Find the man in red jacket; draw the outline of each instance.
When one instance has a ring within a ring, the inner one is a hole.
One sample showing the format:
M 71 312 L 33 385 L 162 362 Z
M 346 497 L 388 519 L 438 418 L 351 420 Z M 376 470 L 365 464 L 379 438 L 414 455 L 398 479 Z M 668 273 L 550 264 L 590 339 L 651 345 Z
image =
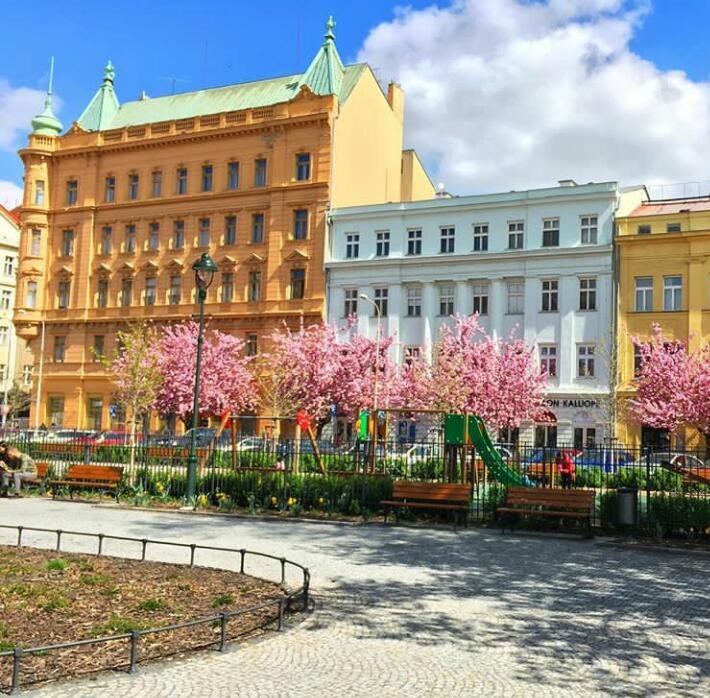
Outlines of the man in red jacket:
M 557 460 L 558 468 L 558 472 L 560 476 L 561 484 L 562 488 L 567 489 L 571 489 L 573 477 L 575 470 L 575 466 L 571 454 L 567 451 L 562 451 L 558 456 Z

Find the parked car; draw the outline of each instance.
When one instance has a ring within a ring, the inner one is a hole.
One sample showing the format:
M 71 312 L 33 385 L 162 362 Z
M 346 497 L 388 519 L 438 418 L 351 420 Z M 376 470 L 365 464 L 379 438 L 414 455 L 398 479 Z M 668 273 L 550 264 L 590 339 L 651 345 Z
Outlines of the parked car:
M 72 430 L 68 429 L 64 430 L 48 431 L 45 440 L 49 442 L 58 443 L 85 444 L 92 444 L 96 442 L 97 436 L 97 432 L 88 430 Z
M 239 440 L 236 445 L 236 450 L 240 452 L 247 452 L 264 451 L 266 448 L 266 442 L 264 438 L 256 436 L 248 436 Z M 226 432 L 229 439 L 227 446 L 231 449 L 231 435 L 227 432 Z
M 634 463 L 635 457 L 631 452 L 624 450 L 613 448 L 612 449 L 601 446 L 596 448 L 585 449 L 574 457 L 574 462 L 576 467 L 584 467 L 588 468 L 599 467 L 607 468 L 626 467 Z
M 107 432 L 100 433 L 96 439 L 96 445 L 103 445 L 107 446 L 112 445 L 130 445 L 130 433 L 123 431 L 107 431 Z M 143 439 L 142 433 L 136 433 L 135 438 L 135 443 L 141 443 Z
M 704 469 L 707 467 L 704 461 L 696 456 L 689 454 L 673 452 L 664 454 L 659 452 L 651 455 L 651 465 L 655 467 L 664 466 L 669 467 L 674 470 L 685 469 L 691 470 Z M 641 464 L 645 464 L 645 459 L 642 459 Z
M 425 462 L 434 459 L 439 459 L 442 455 L 442 450 L 439 444 L 432 444 L 422 443 L 411 446 L 402 456 L 406 463 L 409 465 L 416 463 Z

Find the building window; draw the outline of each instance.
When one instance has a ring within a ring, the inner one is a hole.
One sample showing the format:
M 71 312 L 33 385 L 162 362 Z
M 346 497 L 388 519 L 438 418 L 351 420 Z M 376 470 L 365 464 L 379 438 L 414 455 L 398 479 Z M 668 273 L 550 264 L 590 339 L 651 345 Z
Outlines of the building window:
M 109 226 L 104 226 L 102 229 L 101 243 L 100 248 L 100 253 L 103 255 L 110 255 L 112 248 L 112 228 Z
M 76 205 L 78 196 L 78 181 L 74 179 L 67 181 L 66 186 L 66 205 L 71 206 Z
M 221 303 L 230 303 L 233 301 L 234 289 L 234 276 L 233 272 L 222 272 L 221 299 Z
M 32 229 L 31 233 L 30 254 L 34 256 L 39 256 L 41 249 L 41 230 L 37 229 Z
M 169 305 L 176 305 L 180 304 L 182 296 L 181 283 L 182 279 L 181 275 L 170 275 L 169 300 Z
M 139 175 L 135 173 L 131 173 L 128 177 L 128 198 L 131 200 L 136 200 L 138 197 L 139 179 Z
M 390 231 L 376 231 L 376 256 L 380 257 L 384 257 L 389 256 L 390 246 Z
M 156 277 L 147 277 L 145 283 L 145 306 L 151 306 L 155 305 L 156 299 L 157 281 Z
M 64 422 L 64 396 L 49 396 L 48 406 L 49 420 L 50 426 L 57 427 L 63 426 Z
M 5 276 L 12 276 L 14 271 L 14 256 L 5 256 L 4 265 L 3 269 Z
M 524 280 L 509 280 L 507 283 L 507 310 L 508 314 L 524 314 Z
M 152 222 L 149 224 L 149 228 L 148 251 L 157 251 L 159 248 L 159 238 L 160 226 L 158 222 Z
M 93 355 L 95 360 L 99 361 L 104 357 L 105 353 L 105 335 L 94 335 L 93 342 Z
M 152 187 L 152 197 L 160 197 L 162 194 L 162 171 L 158 170 L 154 170 L 151 177 Z
M 357 315 L 358 295 L 358 289 L 345 289 L 344 296 L 345 297 L 344 304 L 344 317 L 348 317 L 352 315 Z
M 350 233 L 346 235 L 346 255 L 345 255 L 347 259 L 353 259 L 359 257 L 359 245 L 360 237 L 359 233 Z
M 4 310 L 9 310 L 10 308 L 12 292 L 11 290 L 3 289 L 0 295 L 0 307 Z
M 592 216 L 582 216 L 580 220 L 581 228 L 581 244 L 597 244 L 598 218 L 596 215 Z
M 422 313 L 422 288 L 418 285 L 407 286 L 406 292 L 407 296 L 407 308 L 406 313 L 407 317 L 420 317 Z
M 136 230 L 135 225 L 131 224 L 125 226 L 125 246 L 124 248 L 126 253 L 135 253 L 136 249 Z
M 35 183 L 35 190 L 34 205 L 44 205 L 45 195 L 45 182 L 41 180 L 37 180 Z
M 578 347 L 578 377 L 581 378 L 594 377 L 595 373 L 595 360 L 594 356 L 595 348 L 594 344 L 580 344 Z
M 37 308 L 37 299 L 38 285 L 36 281 L 28 281 L 27 285 L 26 306 L 31 309 Z
M 267 166 L 267 162 L 265 158 L 259 158 L 254 161 L 254 187 L 266 187 Z
M 653 309 L 653 277 L 637 277 L 635 280 L 635 312 L 651 312 Z
M 185 225 L 183 220 L 175 220 L 173 228 L 173 249 L 177 249 L 176 250 L 184 248 L 185 242 Z
M 411 366 L 414 362 L 419 360 L 421 356 L 421 347 L 414 345 L 405 346 L 403 352 L 403 364 L 406 366 Z
M 60 280 L 58 284 L 58 309 L 65 309 L 69 307 L 70 289 L 70 280 Z
M 237 225 L 237 221 L 236 216 L 226 216 L 225 219 L 225 226 L 224 245 L 232 245 L 236 244 Z
M 682 307 L 682 277 L 678 276 L 668 276 L 664 278 L 664 311 L 679 311 Z
M 439 314 L 442 316 L 449 316 L 453 315 L 455 307 L 454 303 L 455 287 L 453 284 L 447 284 L 439 286 Z
M 208 247 L 210 244 L 211 235 L 210 228 L 211 222 L 209 218 L 203 218 L 199 220 L 198 243 L 199 247 Z
M 554 344 L 539 345 L 540 367 L 542 372 L 550 377 L 557 377 L 557 346 Z
M 308 236 L 308 222 L 309 218 L 308 214 L 308 210 L 304 209 L 294 210 L 294 224 L 293 235 L 295 240 L 305 240 Z
M 524 241 L 524 221 L 508 221 L 508 249 L 514 250 L 523 249 Z
M 206 192 L 212 191 L 213 185 L 213 169 L 212 165 L 202 165 L 201 191 Z
M 651 225 L 645 224 L 641 224 L 643 225 L 638 225 L 637 230 L 637 234 L 642 235 L 651 234 L 652 230 Z
M 96 431 L 100 431 L 102 428 L 103 400 L 99 397 L 89 397 L 87 408 L 87 418 L 91 428 Z
M 115 176 L 109 176 L 105 178 L 105 203 L 113 203 L 115 200 Z
M 188 186 L 188 171 L 186 167 L 182 167 L 177 169 L 176 193 L 179 195 L 187 194 Z
M 31 384 L 32 379 L 33 367 L 32 365 L 24 365 L 22 371 L 22 381 L 23 385 L 27 386 Z
M 251 333 L 246 335 L 245 350 L 245 354 L 249 357 L 253 357 L 257 355 L 258 351 L 258 339 L 257 334 Z
M 291 299 L 303 299 L 305 294 L 305 269 L 301 268 L 291 269 Z
M 239 162 L 232 161 L 227 164 L 227 189 L 232 190 L 238 189 L 239 185 Z
M 67 229 L 62 231 L 62 255 L 66 257 L 73 256 L 74 246 L 74 231 L 70 229 Z
M 248 294 L 248 300 L 251 302 L 257 302 L 261 300 L 261 271 L 249 271 Z
M 666 229 L 667 233 L 677 233 L 681 232 L 681 224 L 677 222 L 670 222 L 672 223 L 667 223 Z
M 558 312 L 558 280 L 544 280 L 541 282 L 542 292 L 542 299 L 541 310 L 544 312 Z
M 476 313 L 480 315 L 488 315 L 489 291 L 489 286 L 487 282 L 473 282 L 473 313 Z
M 56 362 L 62 362 L 65 360 L 66 352 L 66 336 L 57 336 L 54 338 L 53 359 Z
M 121 307 L 130 307 L 132 303 L 133 285 L 132 278 L 127 277 L 122 279 L 121 294 Z
M 106 308 L 108 304 L 109 283 L 108 279 L 99 279 L 98 284 L 97 303 L 97 307 L 102 308 Z
M 296 181 L 306 181 L 310 179 L 311 174 L 311 160 L 310 153 L 300 153 L 296 155 Z
M 440 229 L 440 253 L 453 253 L 455 249 L 455 227 L 445 227 Z
M 479 252 L 488 251 L 488 240 L 489 226 L 486 222 L 482 224 L 475 224 L 473 227 L 473 251 Z
M 579 305 L 580 311 L 596 311 L 596 277 L 590 277 L 588 278 L 579 278 Z
M 387 317 L 388 313 L 388 288 L 379 287 L 374 289 L 374 302 L 379 312 L 380 317 Z
M 251 242 L 256 244 L 264 242 L 264 213 L 254 213 L 252 216 L 252 231 Z
M 633 371 L 634 377 L 639 375 L 643 366 L 644 358 L 641 351 L 641 347 L 634 343 L 632 343 L 633 351 Z
M 542 247 L 559 247 L 559 218 L 545 218 L 543 221 L 543 226 Z
M 411 256 L 421 255 L 422 251 L 422 229 L 408 229 L 407 254 Z

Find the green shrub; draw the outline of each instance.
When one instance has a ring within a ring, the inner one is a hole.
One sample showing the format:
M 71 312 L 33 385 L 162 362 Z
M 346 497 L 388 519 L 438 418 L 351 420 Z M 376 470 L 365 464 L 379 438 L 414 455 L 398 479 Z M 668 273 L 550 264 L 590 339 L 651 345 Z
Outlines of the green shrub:
M 70 566 L 71 562 L 67 560 L 61 559 L 53 559 L 48 561 L 45 566 L 47 570 L 66 570 Z

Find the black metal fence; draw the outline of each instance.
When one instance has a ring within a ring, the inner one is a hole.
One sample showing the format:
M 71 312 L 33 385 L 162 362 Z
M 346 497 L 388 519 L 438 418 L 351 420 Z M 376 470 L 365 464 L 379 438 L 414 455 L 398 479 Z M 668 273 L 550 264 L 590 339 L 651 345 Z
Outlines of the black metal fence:
M 131 674 L 142 659 L 139 652 L 140 638 L 203 626 L 219 628 L 218 636 L 210 642 L 201 644 L 199 649 L 214 645 L 219 651 L 225 651 L 229 640 L 227 629 L 230 620 L 273 609 L 275 615 L 267 614 L 259 618 L 252 630 L 274 626 L 281 631 L 285 613 L 298 607 L 307 611 L 309 601 L 310 571 L 302 565 L 286 558 L 250 550 L 146 539 L 92 533 L 0 524 L 0 529 L 17 531 L 15 544 L 18 548 L 23 546 L 23 534 L 29 532 L 50 534 L 55 537 L 54 551 L 62 552 L 62 544 L 69 536 L 95 539 L 97 544 L 95 554 L 99 556 L 105 555 L 104 542 L 109 540 L 135 543 L 140 546 L 140 561 L 147 560 L 147 547 L 163 546 L 181 548 L 189 551 L 189 567 L 195 566 L 196 551 L 212 551 L 235 557 L 239 560 L 239 572 L 244 575 L 247 558 L 257 558 L 277 562 L 278 582 L 284 593 L 276 599 L 242 609 L 222 612 L 209 616 L 171 625 L 145 629 L 134 629 L 126 633 L 34 647 L 17 647 L 11 650 L 0 651 L 0 667 L 4 658 L 11 658 L 11 673 L 9 681 L 0 677 L 0 689 L 14 693 L 22 686 L 22 663 L 24 658 L 81 647 L 92 646 L 124 641 L 127 646 L 124 660 L 117 666 L 102 668 L 124 668 Z M 291 568 L 299 575 L 299 585 L 293 589 L 287 583 L 287 573 Z
M 374 450 L 371 441 L 342 444 L 317 443 L 318 456 L 309 440 L 272 440 L 248 436 L 238 438 L 236 450 L 228 443 L 198 447 L 198 503 L 214 505 L 228 511 L 237 508 L 330 514 L 375 516 L 380 501 L 390 497 L 394 479 L 470 482 L 472 490 L 470 519 L 489 522 L 505 495 L 508 482 L 492 464 L 484 462 L 472 448 L 452 447 L 438 440 L 411 442 L 380 442 Z M 621 525 L 656 535 L 706 536 L 710 530 L 710 464 L 701 450 L 659 451 L 621 445 L 598 445 L 582 449 L 567 444 L 544 448 L 526 444 L 496 446 L 500 458 L 525 485 L 533 487 L 571 487 L 595 490 L 594 526 L 611 531 Z M 82 438 L 60 443 L 48 440 L 17 441 L 18 446 L 49 467 L 49 479 L 62 476 L 71 462 L 124 466 L 123 494 L 138 503 L 185 497 L 188 448 L 142 442 L 132 450 L 126 445 L 95 443 Z M 633 492 L 635 512 L 632 523 L 620 524 L 619 493 L 627 498 L 629 489 Z M 563 467 L 555 461 L 561 454 L 568 454 L 574 470 L 569 477 L 563 477 Z

